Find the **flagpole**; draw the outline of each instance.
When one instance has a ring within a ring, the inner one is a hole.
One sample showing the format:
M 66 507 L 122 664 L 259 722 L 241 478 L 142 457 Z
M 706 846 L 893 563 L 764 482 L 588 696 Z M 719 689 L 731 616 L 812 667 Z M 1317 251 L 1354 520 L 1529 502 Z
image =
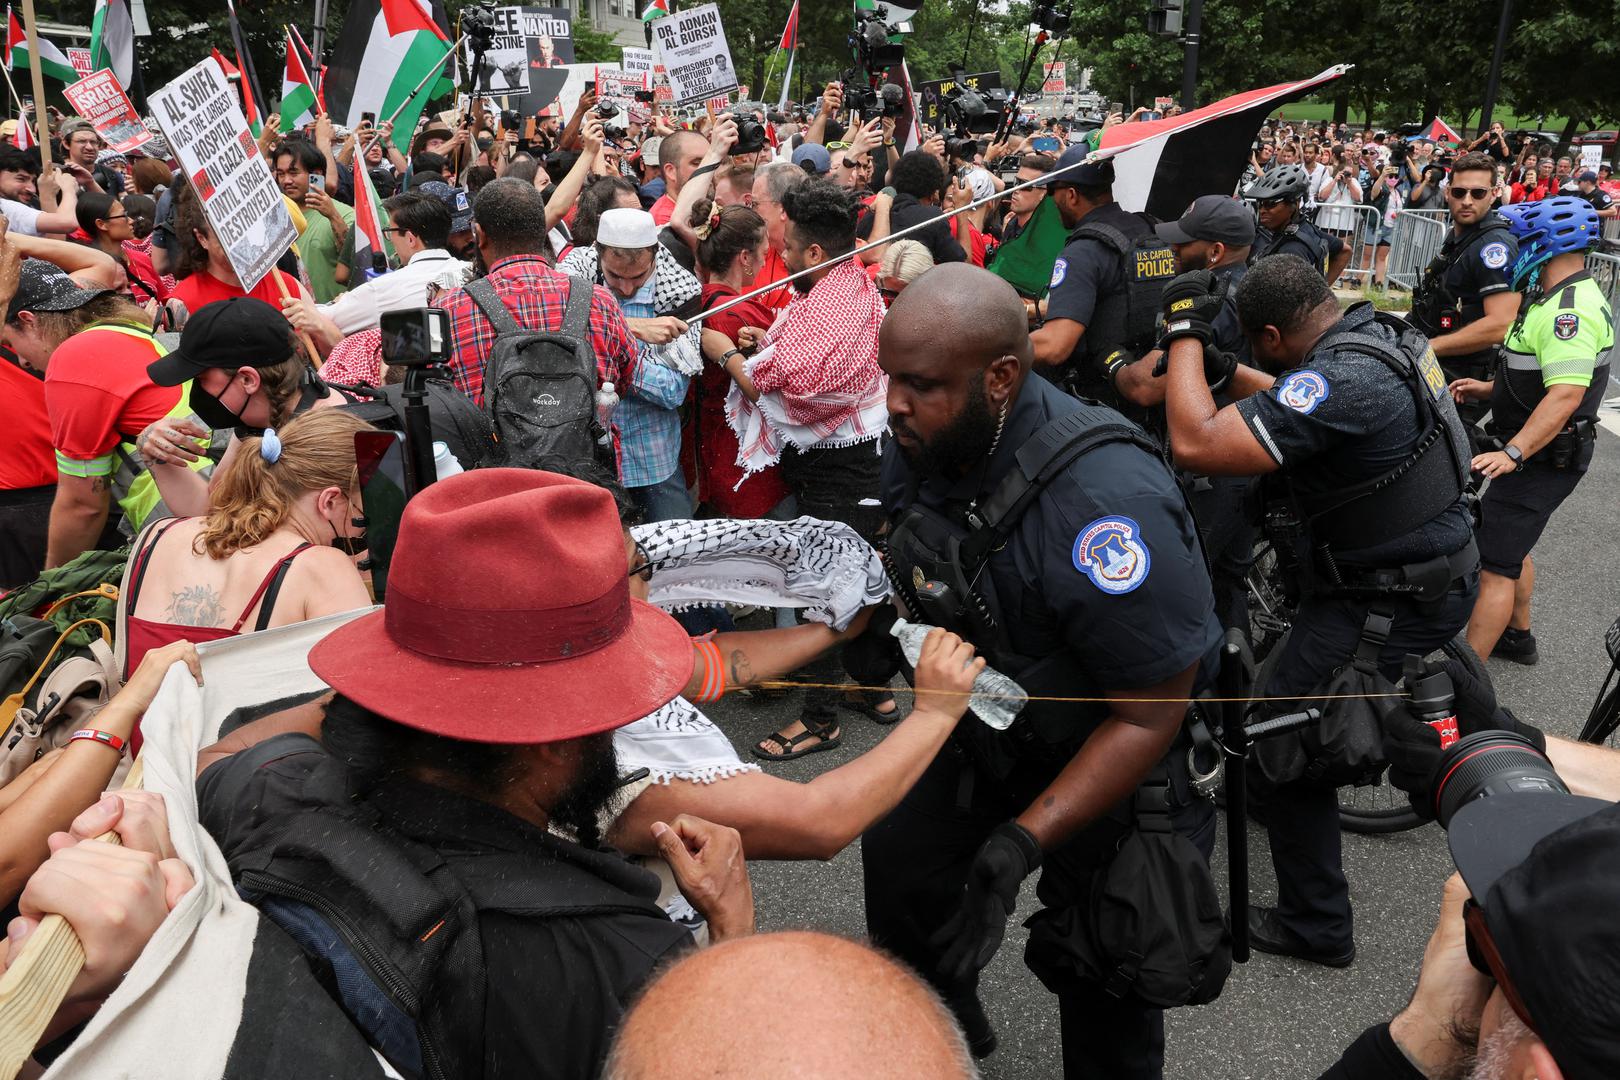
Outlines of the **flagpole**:
M 794 66 L 798 50 L 796 46 L 789 54 L 789 60 L 785 71 L 783 84 L 778 104 L 778 113 L 786 113 L 787 102 L 790 92 Z M 763 94 L 761 100 L 765 100 Z
M 25 30 L 30 56 L 31 81 L 34 93 L 35 105 L 34 109 L 42 176 L 49 175 L 51 171 L 49 120 L 45 104 L 46 100 L 43 73 L 43 62 L 39 49 L 34 0 L 23 0 L 23 7 Z
M 1093 154 L 1068 166 L 1057 167 L 1040 177 L 1017 184 L 894 233 L 865 247 L 881 246 L 919 232 L 938 223 L 1031 187 L 1048 184 L 1057 176 L 1104 158 L 1098 158 Z M 812 267 L 766 284 L 685 320 L 693 322 L 712 317 L 742 303 L 775 290 L 786 284 L 824 270 L 855 257 L 864 247 L 858 247 L 849 252 Z

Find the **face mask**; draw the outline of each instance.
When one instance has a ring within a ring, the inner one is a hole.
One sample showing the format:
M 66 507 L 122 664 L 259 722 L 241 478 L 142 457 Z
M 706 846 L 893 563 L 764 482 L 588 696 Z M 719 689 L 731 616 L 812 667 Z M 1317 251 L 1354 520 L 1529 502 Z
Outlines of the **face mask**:
M 339 534 L 335 525 L 327 521 L 333 532 L 333 538 L 328 545 L 340 551 L 352 558 L 366 552 L 368 547 L 364 531 L 358 536 L 343 536 Z M 351 524 L 355 527 L 364 530 L 367 524 L 367 519 L 362 515 L 358 515 L 351 518 Z
M 211 394 L 204 389 L 200 378 L 194 378 L 191 384 L 188 401 L 193 412 L 210 428 L 218 430 L 244 427 L 241 415 L 224 405 L 220 398 Z M 242 406 L 245 410 L 246 400 Z

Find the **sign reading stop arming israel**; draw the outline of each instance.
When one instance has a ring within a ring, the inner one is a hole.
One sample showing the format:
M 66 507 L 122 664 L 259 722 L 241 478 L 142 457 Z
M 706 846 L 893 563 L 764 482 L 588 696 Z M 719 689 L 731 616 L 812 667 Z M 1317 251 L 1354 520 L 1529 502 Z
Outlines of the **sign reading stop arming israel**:
M 205 217 L 224 249 L 243 289 L 251 291 L 295 241 L 297 233 L 281 192 L 247 125 L 239 101 L 218 65 L 210 58 L 202 61 L 150 97 L 153 113 L 184 173 L 201 200 Z

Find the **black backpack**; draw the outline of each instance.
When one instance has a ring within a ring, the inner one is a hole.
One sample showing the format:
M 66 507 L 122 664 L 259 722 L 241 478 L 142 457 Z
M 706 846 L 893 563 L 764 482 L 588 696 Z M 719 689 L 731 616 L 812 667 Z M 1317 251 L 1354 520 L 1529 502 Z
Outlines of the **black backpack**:
M 636 914 L 667 921 L 664 911 L 538 845 L 523 853 L 442 853 L 399 832 L 369 799 L 356 797 L 347 768 L 307 735 L 275 736 L 206 771 L 198 781 L 200 820 L 219 845 L 240 894 L 298 943 L 318 980 L 375 1048 L 408 1080 L 455 1080 L 484 1073 L 486 970 L 478 913 L 492 910 L 531 919 Z
M 497 464 L 499 451 L 489 419 L 472 401 L 448 382 L 438 377 L 427 381 L 426 397 L 433 439 L 444 444 L 465 470 Z M 351 400 L 340 408 L 382 430 L 401 432 L 405 430 L 403 384 L 394 384 L 378 387 L 363 383 L 354 385 L 328 384 Z
M 560 330 L 529 330 L 520 326 L 487 279 L 474 279 L 464 289 L 498 332 L 484 369 L 484 408 L 502 450 L 504 465 L 537 469 L 547 457 L 576 462 L 595 460 L 604 432 L 595 412 L 598 372 L 589 326 L 593 289 L 589 283 L 568 277 L 568 299 Z

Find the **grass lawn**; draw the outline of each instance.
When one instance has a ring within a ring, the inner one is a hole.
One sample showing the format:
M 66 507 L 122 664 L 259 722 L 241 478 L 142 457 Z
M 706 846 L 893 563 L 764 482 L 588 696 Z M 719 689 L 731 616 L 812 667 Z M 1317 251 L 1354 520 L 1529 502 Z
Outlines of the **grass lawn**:
M 1500 107 L 1495 112 L 1493 118 L 1502 122 L 1507 129 L 1529 128 L 1562 132 L 1567 118 L 1550 116 L 1543 118 L 1533 115 L 1522 117 Z M 1288 119 L 1314 122 L 1331 121 L 1334 107 L 1332 102 L 1319 103 L 1307 101 L 1283 106 L 1278 113 Z M 1466 116 L 1441 116 L 1445 121 L 1461 134 L 1470 134 L 1478 123 L 1478 109 Z M 1393 127 L 1398 124 L 1410 122 L 1426 124 L 1434 118 L 1413 116 L 1396 119 L 1386 113 L 1376 116 L 1373 122 L 1375 126 Z M 1361 112 L 1353 107 L 1349 112 L 1346 122 L 1354 126 L 1367 124 Z

